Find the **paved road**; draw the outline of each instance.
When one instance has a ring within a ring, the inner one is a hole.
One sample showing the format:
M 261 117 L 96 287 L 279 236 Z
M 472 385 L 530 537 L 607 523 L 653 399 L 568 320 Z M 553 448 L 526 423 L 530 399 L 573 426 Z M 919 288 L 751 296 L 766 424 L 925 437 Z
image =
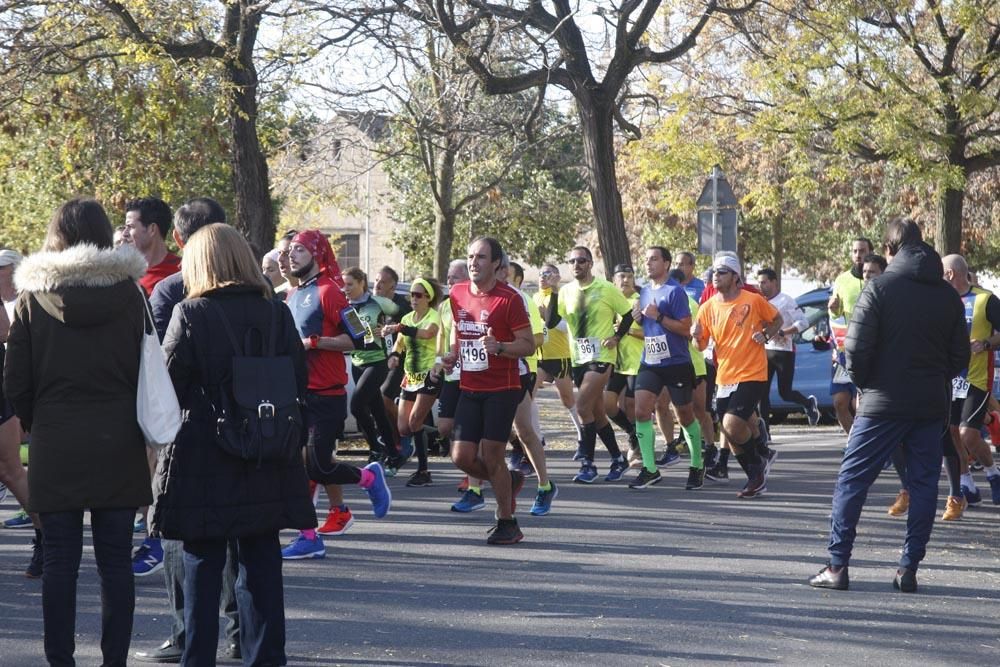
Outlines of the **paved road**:
M 890 585 L 905 523 L 884 514 L 897 489 L 890 471 L 875 485 L 862 519 L 849 592 L 821 592 L 804 584 L 824 561 L 829 503 L 843 439 L 835 428 L 776 427 L 779 456 L 765 497 L 743 502 L 734 497 L 743 480 L 686 493 L 682 466 L 671 468 L 662 485 L 645 491 L 630 491 L 623 483 L 574 486 L 568 481 L 575 468 L 567 450 L 552 452 L 551 466 L 562 489 L 551 516 L 538 518 L 519 513 L 526 541 L 513 547 L 486 547 L 485 540 L 493 509 L 464 516 L 447 511 L 460 475 L 443 459 L 431 460 L 436 486 L 410 490 L 393 480 L 394 508 L 387 520 L 373 521 L 361 493 L 347 491 L 358 520 L 346 536 L 329 539 L 327 560 L 290 563 L 285 568 L 289 665 L 666 665 L 727 663 L 995 665 L 1000 651 L 1000 508 L 988 504 L 970 510 L 960 523 L 937 523 L 917 595 L 896 594 Z M 20 575 L 28 557 L 26 531 L 0 530 L 0 666 L 41 664 L 40 584 Z M 99 597 L 91 549 L 87 549 L 80 578 L 77 627 L 79 664 L 98 665 Z M 139 579 L 133 649 L 152 647 L 165 638 L 168 624 L 161 577 Z M 9 499 L 0 508 L 0 517 L 7 518 L 16 508 Z M 531 495 L 526 488 L 520 499 L 526 507 Z

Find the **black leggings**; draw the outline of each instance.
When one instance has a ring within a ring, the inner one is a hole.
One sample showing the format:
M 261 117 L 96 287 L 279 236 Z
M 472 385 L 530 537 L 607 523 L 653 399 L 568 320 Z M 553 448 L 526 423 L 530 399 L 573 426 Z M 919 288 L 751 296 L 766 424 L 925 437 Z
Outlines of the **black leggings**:
M 346 411 L 346 395 L 327 396 L 306 392 L 304 417 L 308 433 L 306 460 L 306 468 L 309 479 L 324 485 L 331 484 L 357 484 L 361 479 L 361 469 L 348 464 L 332 462 L 338 441 L 343 434 Z
M 766 350 L 768 367 L 767 391 L 760 404 L 761 414 L 766 420 L 770 419 L 770 389 L 773 376 L 777 374 L 779 395 L 785 401 L 795 403 L 807 410 L 811 405 L 811 401 L 801 393 L 792 387 L 794 375 L 795 359 L 795 352 L 781 350 Z
M 388 374 L 387 360 L 383 360 L 362 366 L 352 366 L 352 372 L 355 383 L 355 388 L 350 403 L 350 410 L 369 445 L 372 454 L 378 456 L 395 452 L 393 430 L 386 413 L 381 391 L 381 387 Z

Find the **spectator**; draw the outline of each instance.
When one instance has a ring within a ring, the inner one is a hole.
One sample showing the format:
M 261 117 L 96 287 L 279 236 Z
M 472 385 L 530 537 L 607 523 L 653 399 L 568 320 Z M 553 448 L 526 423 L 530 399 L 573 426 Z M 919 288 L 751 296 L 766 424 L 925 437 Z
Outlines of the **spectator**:
M 89 510 L 101 588 L 103 665 L 126 665 L 131 637 L 135 596 L 131 564 L 132 522 L 137 508 L 152 501 L 144 441 L 136 416 L 136 396 L 145 308 L 142 294 L 135 284 L 146 268 L 142 255 L 130 246 L 113 250 L 112 227 L 103 208 L 94 200 L 74 199 L 61 206 L 50 223 L 43 251 L 25 259 L 15 275 L 20 294 L 9 339 L 10 353 L 4 376 L 6 393 L 25 429 L 32 433 L 28 510 L 38 513 L 42 524 L 45 558 L 42 591 L 45 655 L 50 664 L 73 664 L 77 580 L 82 552 L 83 511 Z
M 146 273 L 139 281 L 148 296 L 158 282 L 180 270 L 180 258 L 168 250 L 165 241 L 171 222 L 171 211 L 169 206 L 160 199 L 149 197 L 129 201 L 126 205 L 125 223 L 122 238 L 122 243 L 131 243 L 144 255 L 148 265 Z
M 228 337 L 215 333 L 223 326 L 213 308 L 222 308 L 237 340 L 243 341 L 251 327 L 268 335 L 273 317 L 277 317 L 275 353 L 293 358 L 300 393 L 304 395 L 307 379 L 305 353 L 288 309 L 271 303 L 271 290 L 261 274 L 248 243 L 236 229 L 224 224 L 211 224 L 192 236 L 186 247 L 182 274 L 189 298 L 175 307 L 164 343 L 168 369 L 186 417 L 179 434 L 159 458 L 154 487 L 156 498 L 151 524 L 154 535 L 184 541 L 184 599 L 186 639 L 182 660 L 184 664 L 214 664 L 218 640 L 218 611 L 228 539 L 235 538 L 244 588 L 239 589 L 240 641 L 244 664 L 280 665 L 286 662 L 281 555 L 277 532 L 284 528 L 315 528 L 316 520 L 300 455 L 281 461 L 249 462 L 229 454 L 216 444 L 216 407 L 221 401 L 221 391 L 232 392 L 232 359 L 235 353 Z

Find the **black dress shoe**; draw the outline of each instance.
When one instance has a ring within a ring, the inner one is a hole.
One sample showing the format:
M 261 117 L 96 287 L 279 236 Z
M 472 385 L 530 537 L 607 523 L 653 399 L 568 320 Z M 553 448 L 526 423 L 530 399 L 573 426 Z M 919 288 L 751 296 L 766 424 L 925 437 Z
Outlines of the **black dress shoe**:
M 827 566 L 816 575 L 809 580 L 809 585 L 813 587 L 840 590 L 847 590 L 849 586 L 848 568 L 845 566 L 840 568 L 835 572 L 831 566 Z
M 893 587 L 898 590 L 905 593 L 912 593 L 917 591 L 916 571 L 905 568 L 902 568 L 897 571 L 893 581 Z
M 225 654 L 227 658 L 237 660 L 242 660 L 242 655 L 240 645 L 237 643 L 229 643 Z
M 133 654 L 136 661 L 149 663 L 180 663 L 183 652 L 183 649 L 174 644 L 171 640 L 167 640 L 162 645 L 155 649 L 150 651 L 140 651 Z

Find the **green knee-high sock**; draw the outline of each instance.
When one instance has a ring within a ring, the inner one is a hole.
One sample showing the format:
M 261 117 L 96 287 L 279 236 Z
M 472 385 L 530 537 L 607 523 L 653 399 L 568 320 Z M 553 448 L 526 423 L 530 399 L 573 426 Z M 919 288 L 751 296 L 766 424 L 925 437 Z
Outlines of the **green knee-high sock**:
M 651 419 L 646 421 L 636 421 L 635 426 L 635 431 L 639 444 L 643 465 L 646 470 L 650 472 L 656 472 L 655 453 L 655 442 L 653 428 Z
M 688 426 L 682 426 L 682 430 L 687 444 L 691 459 L 691 467 L 700 468 L 704 467 L 701 448 L 701 427 L 698 420 L 694 419 Z

